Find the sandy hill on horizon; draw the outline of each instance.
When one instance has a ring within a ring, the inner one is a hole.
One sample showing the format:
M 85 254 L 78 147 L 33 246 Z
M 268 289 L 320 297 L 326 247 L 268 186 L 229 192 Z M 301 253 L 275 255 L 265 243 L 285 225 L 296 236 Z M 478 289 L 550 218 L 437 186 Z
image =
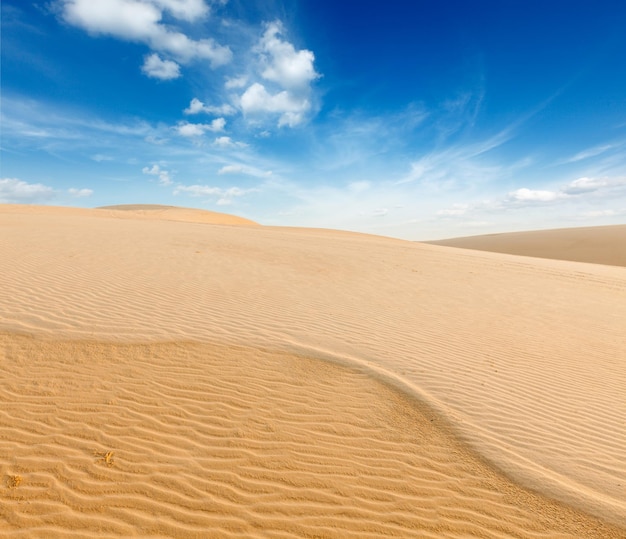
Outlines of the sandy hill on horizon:
M 426 242 L 430 244 L 534 257 L 565 260 L 621 266 L 626 266 L 626 225 L 611 225 L 609 226 L 584 227 L 503 233 L 453 238 Z
M 220 225 L 253 226 L 260 226 L 259 224 L 251 220 L 236 215 L 195 208 L 191 208 L 175 206 L 147 204 L 135 204 L 104 206 L 96 208 L 65 207 L 48 205 L 44 206 L 16 204 L 0 204 L 0 212 L 8 214 L 18 214 L 22 215 L 37 214 L 94 217 L 101 217 L 127 219 L 174 221 Z
M 99 210 L 106 210 L 118 212 L 123 212 L 137 216 L 166 220 L 214 224 L 239 225 L 258 225 L 258 223 L 248 219 L 234 215 L 225 213 L 211 211 L 202 209 L 163 205 L 145 204 L 129 204 L 127 205 L 120 205 L 104 206 L 95 208 Z
M 622 538 L 626 536 L 626 364 L 626 268 L 450 248 L 368 235 L 169 220 L 160 209 L 102 210 L 0 205 L 0 536 L 5 537 L 419 537 Z

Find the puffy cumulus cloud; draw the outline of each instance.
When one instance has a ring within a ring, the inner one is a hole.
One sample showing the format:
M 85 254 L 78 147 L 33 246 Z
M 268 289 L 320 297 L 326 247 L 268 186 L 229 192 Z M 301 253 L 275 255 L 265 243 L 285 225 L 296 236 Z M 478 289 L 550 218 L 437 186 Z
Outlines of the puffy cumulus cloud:
M 213 106 L 204 104 L 203 102 L 196 98 L 193 98 L 190 103 L 189 107 L 182 112 L 187 115 L 191 115 L 201 113 L 224 115 L 230 115 L 235 114 L 236 110 L 234 107 L 228 104 L 224 104 L 220 106 Z
M 59 0 L 63 18 L 68 23 L 83 29 L 93 35 L 106 35 L 129 41 L 144 43 L 153 50 L 169 54 L 182 63 L 197 59 L 206 59 L 215 67 L 228 63 L 233 56 L 229 48 L 219 45 L 212 39 L 193 40 L 172 26 L 162 23 L 163 12 L 167 11 L 173 18 L 192 22 L 208 14 L 208 7 L 203 0 Z
M 312 109 L 312 83 L 321 76 L 314 69 L 314 53 L 308 50 L 296 50 L 293 44 L 281 38 L 283 27 L 279 21 L 267 25 L 266 30 L 254 50 L 258 56 L 258 67 L 260 76 L 265 82 L 252 82 L 239 98 L 240 107 L 245 116 L 255 119 L 265 116 L 278 116 L 278 126 L 294 127 L 303 122 Z M 229 79 L 226 84 L 229 88 L 244 87 L 247 79 Z
M 196 184 L 187 186 L 181 184 L 174 189 L 174 195 L 185 194 L 195 197 L 217 198 L 216 203 L 218 205 L 228 205 L 232 204 L 234 198 L 241 197 L 249 193 L 259 191 L 256 189 L 244 189 L 236 187 L 223 188 L 219 187 Z
M 297 90 L 306 90 L 311 82 L 321 76 L 314 70 L 314 52 L 305 49 L 296 51 L 292 44 L 281 39 L 280 34 L 284 32 L 281 22 L 273 22 L 268 25 L 265 32 L 260 41 L 258 47 L 262 68 L 262 78 L 274 82 L 286 89 Z
M 204 135 L 204 133 L 208 131 L 213 132 L 218 132 L 223 131 L 227 121 L 223 118 L 218 118 L 213 120 L 210 124 L 195 124 L 184 122 L 179 123 L 176 127 L 177 132 L 182 136 L 187 137 L 198 137 Z
M 162 60 L 158 54 L 154 53 L 145 57 L 141 70 L 149 77 L 155 79 L 168 80 L 177 79 L 180 75 L 180 66 L 171 60 Z
M 170 80 L 178 78 L 181 76 L 180 67 L 175 61 L 161 59 L 159 55 L 154 53 L 145 57 L 142 69 L 143 73 L 152 78 L 156 78 L 162 80 Z
M 91 196 L 93 194 L 93 190 L 91 189 L 84 188 L 80 189 L 76 188 L 70 188 L 69 187 L 68 192 L 71 196 L 78 198 L 83 198 Z
M 278 127 L 286 126 L 293 127 L 301 123 L 304 119 L 306 114 L 311 108 L 311 104 L 308 98 L 303 96 L 297 96 L 285 90 L 271 95 L 261 83 L 253 83 L 244 93 L 241 97 L 241 107 L 245 115 L 266 114 L 279 114 Z
M 0 203 L 31 203 L 48 200 L 56 195 L 54 189 L 40 183 L 33 184 L 14 178 L 0 178 Z
M 159 184 L 167 186 L 172 184 L 169 171 L 160 168 L 160 165 L 155 164 L 150 167 L 145 167 L 142 169 L 142 173 L 148 175 L 157 176 L 158 178 Z

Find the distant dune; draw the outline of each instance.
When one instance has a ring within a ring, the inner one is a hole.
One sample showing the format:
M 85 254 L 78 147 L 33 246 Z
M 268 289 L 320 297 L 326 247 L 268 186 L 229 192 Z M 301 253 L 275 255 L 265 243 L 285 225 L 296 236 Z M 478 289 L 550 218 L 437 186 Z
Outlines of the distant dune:
M 494 234 L 456 238 L 426 242 L 431 244 L 535 257 L 576 261 L 621 266 L 626 266 L 626 225 L 558 229 Z
M 619 538 L 626 537 L 626 331 L 626 268 L 458 249 L 345 232 L 257 226 L 224 226 L 249 221 L 212 213 L 218 224 L 207 224 L 205 212 L 177 208 L 144 206 L 93 210 L 0 204 L 0 537 L 362 537 Z
M 176 221 L 193 222 L 209 224 L 244 225 L 258 225 L 253 221 L 233 215 L 205 210 L 172 206 L 158 205 L 128 204 L 130 205 L 122 205 L 104 206 L 96 209 L 102 210 L 121 211 L 138 216 Z

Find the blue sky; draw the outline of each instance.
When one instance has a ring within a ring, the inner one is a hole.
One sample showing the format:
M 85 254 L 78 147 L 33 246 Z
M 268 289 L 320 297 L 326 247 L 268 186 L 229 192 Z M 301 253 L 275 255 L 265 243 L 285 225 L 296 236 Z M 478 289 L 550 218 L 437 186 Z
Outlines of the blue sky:
M 626 2 L 599 0 L 479 0 L 471 1 L 275 0 L 2 0 L 2 69 L 0 202 L 87 206 L 129 203 L 173 204 L 238 214 L 268 225 L 308 226 L 346 229 L 417 240 L 517 230 L 626 223 Z

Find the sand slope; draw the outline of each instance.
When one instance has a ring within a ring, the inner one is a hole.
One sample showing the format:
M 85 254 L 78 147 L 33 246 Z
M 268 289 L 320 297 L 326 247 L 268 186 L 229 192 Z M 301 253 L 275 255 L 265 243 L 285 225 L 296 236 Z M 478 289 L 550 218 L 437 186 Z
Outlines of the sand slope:
M 309 230 L 222 226 L 154 220 L 0 207 L 0 330 L 2 334 L 0 413 L 1 528 L 15 536 L 119 535 L 166 536 L 346 536 L 623 537 L 626 526 L 626 365 L 626 269 L 461 250 L 376 237 Z
M 612 226 L 572 228 L 495 234 L 457 238 L 428 242 L 432 244 L 455 247 L 536 257 L 613 265 L 626 266 L 626 225 L 614 225 Z

